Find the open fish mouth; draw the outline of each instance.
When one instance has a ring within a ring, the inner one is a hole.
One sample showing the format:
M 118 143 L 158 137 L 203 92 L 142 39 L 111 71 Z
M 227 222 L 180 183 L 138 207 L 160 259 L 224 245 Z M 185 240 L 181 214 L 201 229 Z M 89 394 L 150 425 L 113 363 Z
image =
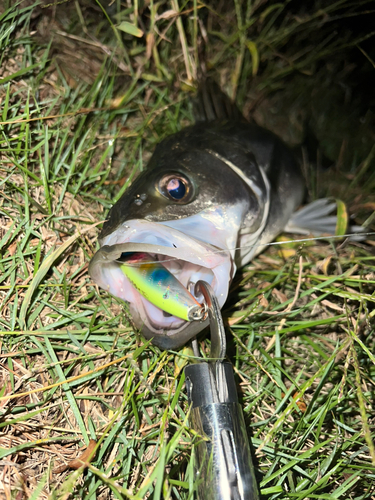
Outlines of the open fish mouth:
M 168 223 L 151 222 L 146 220 L 133 220 L 127 221 L 115 231 L 102 240 L 103 245 L 90 262 L 89 271 L 90 276 L 100 287 L 128 303 L 135 327 L 141 330 L 146 338 L 153 338 L 153 342 L 163 348 L 175 348 L 181 346 L 202 330 L 208 321 L 188 321 L 167 313 L 147 300 L 127 278 L 121 268 L 124 254 L 136 252 L 146 253 L 150 263 L 159 262 L 188 290 L 193 293 L 195 282 L 203 280 L 211 285 L 221 308 L 227 298 L 229 285 L 235 271 L 232 255 L 227 246 L 227 241 L 221 241 L 214 224 L 206 219 L 204 230 L 196 231 L 200 235 L 209 238 L 213 237 L 218 246 L 194 237 L 184 227 L 184 232 L 169 226 Z

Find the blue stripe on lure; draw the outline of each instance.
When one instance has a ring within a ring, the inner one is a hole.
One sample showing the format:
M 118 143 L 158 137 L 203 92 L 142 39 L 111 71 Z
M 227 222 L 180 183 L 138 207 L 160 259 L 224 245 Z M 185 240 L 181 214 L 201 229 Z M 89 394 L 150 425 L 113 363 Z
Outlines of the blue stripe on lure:
M 161 263 L 155 262 L 150 262 L 152 258 L 149 254 L 143 253 L 132 253 L 127 252 L 122 254 L 120 267 L 122 271 L 138 292 L 150 302 L 162 310 L 174 316 L 187 321 L 199 320 L 203 318 L 205 309 L 194 297 Z

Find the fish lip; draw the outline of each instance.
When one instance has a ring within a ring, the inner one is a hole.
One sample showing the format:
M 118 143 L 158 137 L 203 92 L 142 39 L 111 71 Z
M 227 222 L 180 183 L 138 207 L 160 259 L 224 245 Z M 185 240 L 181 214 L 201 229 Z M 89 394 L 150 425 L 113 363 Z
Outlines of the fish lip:
M 195 268 L 192 274 L 207 273 L 211 275 L 211 282 L 219 283 L 217 276 L 221 276 L 221 290 L 224 275 L 224 291 L 221 298 L 221 307 L 225 301 L 232 273 L 233 263 L 230 253 L 227 248 L 222 248 L 184 234 L 175 228 L 171 228 L 159 223 L 135 219 L 124 224 L 123 234 L 116 232 L 104 238 L 103 245 L 96 253 L 89 264 L 89 276 L 102 288 L 128 302 L 133 322 L 146 338 L 153 339 L 153 343 L 164 349 L 173 349 L 181 346 L 202 330 L 208 324 L 208 320 L 203 322 L 197 321 L 188 322 L 174 318 L 169 320 L 164 319 L 158 324 L 153 323 L 149 310 L 137 296 L 133 303 L 141 306 L 138 310 L 132 305 L 132 301 L 124 298 L 110 288 L 108 274 L 110 268 L 111 278 L 116 274 L 116 280 L 126 280 L 117 263 L 123 252 L 144 252 L 156 255 L 162 255 L 185 262 Z M 155 230 L 160 230 L 156 238 L 161 244 L 133 241 L 132 238 L 141 238 L 149 233 L 154 234 Z M 132 223 L 138 224 L 134 237 Z M 181 272 L 185 272 L 183 264 Z
M 123 252 L 138 252 L 154 254 L 163 255 L 180 260 L 186 260 L 181 258 L 178 247 L 170 247 L 146 243 L 128 242 L 118 243 L 112 245 L 103 245 L 90 262 L 89 269 L 93 267 L 94 263 L 98 263 L 100 261 L 114 261 L 118 260 Z M 228 252 L 226 249 L 222 249 L 214 245 L 205 243 L 205 246 L 210 246 L 213 252 L 218 254 L 222 253 L 224 254 Z

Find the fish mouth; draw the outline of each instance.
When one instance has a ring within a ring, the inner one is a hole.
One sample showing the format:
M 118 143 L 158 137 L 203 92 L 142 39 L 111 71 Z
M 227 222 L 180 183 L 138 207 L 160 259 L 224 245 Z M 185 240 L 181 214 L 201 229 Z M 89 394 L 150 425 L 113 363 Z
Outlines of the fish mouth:
M 89 273 L 94 282 L 112 294 L 128 303 L 134 326 L 140 330 L 146 338 L 153 339 L 153 343 L 164 349 L 173 349 L 181 346 L 197 334 L 208 324 L 208 320 L 188 321 L 166 313 L 146 299 L 131 283 L 121 270 L 121 254 L 131 252 L 147 253 L 151 262 L 159 262 L 171 272 L 186 289 L 193 293 L 195 282 L 202 280 L 211 285 L 221 308 L 227 298 L 229 285 L 235 271 L 232 255 L 225 242 L 216 236 L 214 240 L 219 246 L 215 245 L 169 226 L 165 223 L 134 219 L 126 222 L 101 242 L 103 245 L 90 262 Z M 212 235 L 216 230 L 213 224 L 205 220 L 205 230 L 199 230 L 199 235 Z

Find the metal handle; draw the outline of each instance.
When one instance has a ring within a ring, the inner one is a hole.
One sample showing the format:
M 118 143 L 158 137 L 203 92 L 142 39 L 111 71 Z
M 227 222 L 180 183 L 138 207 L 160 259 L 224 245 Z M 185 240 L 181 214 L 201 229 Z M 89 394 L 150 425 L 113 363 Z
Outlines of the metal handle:
M 196 447 L 196 466 L 198 486 L 198 499 L 203 500 L 258 500 L 257 488 L 245 424 L 241 407 L 238 401 L 232 365 L 226 362 L 221 364 L 223 369 L 224 387 L 219 393 L 226 394 L 225 401 L 218 401 L 218 392 L 212 369 L 209 363 L 202 363 L 186 366 L 185 371 L 186 383 L 189 401 L 192 406 L 190 414 L 190 423 L 192 427 L 203 438 Z

